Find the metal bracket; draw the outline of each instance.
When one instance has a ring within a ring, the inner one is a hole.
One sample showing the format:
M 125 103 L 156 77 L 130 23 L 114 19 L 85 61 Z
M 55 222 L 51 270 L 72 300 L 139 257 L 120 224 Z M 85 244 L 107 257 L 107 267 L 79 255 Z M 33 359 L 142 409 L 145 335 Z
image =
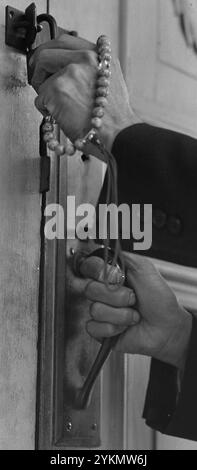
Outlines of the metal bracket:
M 25 12 L 23 12 L 10 6 L 6 6 L 6 16 L 5 23 L 6 27 L 5 36 L 5 41 L 6 45 L 13 47 L 22 52 L 26 53 L 34 42 L 36 38 L 37 33 L 41 31 L 42 27 L 37 20 L 36 5 L 33 3 L 26 8 Z

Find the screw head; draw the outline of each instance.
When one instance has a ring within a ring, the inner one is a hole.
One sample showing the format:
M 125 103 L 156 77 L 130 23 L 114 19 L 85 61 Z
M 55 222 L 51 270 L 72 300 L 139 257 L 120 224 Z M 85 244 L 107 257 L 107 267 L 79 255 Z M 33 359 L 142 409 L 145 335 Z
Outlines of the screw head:
M 72 422 L 71 421 L 67 421 L 66 424 L 66 430 L 67 432 L 71 432 L 72 428 Z

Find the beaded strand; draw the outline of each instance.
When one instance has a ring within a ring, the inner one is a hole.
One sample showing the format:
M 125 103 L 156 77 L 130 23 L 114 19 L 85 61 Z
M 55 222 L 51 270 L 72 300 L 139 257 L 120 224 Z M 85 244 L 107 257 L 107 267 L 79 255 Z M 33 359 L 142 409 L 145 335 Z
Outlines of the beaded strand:
M 87 142 L 92 140 L 96 135 L 98 138 L 98 133 L 102 126 L 102 121 L 108 101 L 111 71 L 110 69 L 111 59 L 111 49 L 110 42 L 107 37 L 107 36 L 103 35 L 98 38 L 97 44 L 98 62 L 98 67 L 95 97 L 95 104 L 92 113 L 91 124 L 92 128 L 83 139 L 77 139 L 73 144 L 67 137 L 64 145 L 61 145 L 59 141 L 53 135 L 55 121 L 51 115 L 44 116 L 44 122 L 42 127 L 43 139 L 47 144 L 49 149 L 55 152 L 58 157 L 66 154 L 71 156 L 75 154 L 76 150 L 79 150 L 83 152 L 84 147 Z

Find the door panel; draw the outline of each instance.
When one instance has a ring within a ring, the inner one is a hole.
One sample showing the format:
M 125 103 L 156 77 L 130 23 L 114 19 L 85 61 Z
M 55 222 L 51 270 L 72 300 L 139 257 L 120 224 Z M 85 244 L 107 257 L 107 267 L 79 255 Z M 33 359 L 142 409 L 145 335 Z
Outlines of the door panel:
M 5 6 L 9 3 L 2 0 L 0 4 L 0 59 L 1 63 L 0 80 L 0 139 L 1 143 L 0 152 L 0 214 L 1 218 L 0 245 L 0 353 L 1 360 L 0 373 L 0 449 L 33 449 L 35 438 L 36 377 L 37 371 L 37 337 L 38 315 L 39 272 L 40 252 L 40 220 L 41 216 L 39 186 L 39 160 L 38 135 L 40 117 L 34 106 L 35 94 L 27 83 L 25 57 L 14 50 L 5 46 Z M 12 6 L 24 10 L 28 5 L 30 1 L 20 0 L 12 0 Z M 46 11 L 46 1 L 39 1 L 39 11 Z

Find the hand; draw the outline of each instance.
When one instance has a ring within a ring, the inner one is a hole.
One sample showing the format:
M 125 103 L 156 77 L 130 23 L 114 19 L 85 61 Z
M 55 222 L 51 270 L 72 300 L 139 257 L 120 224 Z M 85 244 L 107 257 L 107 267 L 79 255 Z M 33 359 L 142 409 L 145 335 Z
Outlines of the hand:
M 46 114 L 46 107 L 59 124 L 64 133 L 73 141 L 79 138 L 84 137 L 91 128 L 91 116 L 94 105 L 95 89 L 95 83 L 97 72 L 97 55 L 95 51 L 95 45 L 81 39 L 64 35 L 57 40 L 52 41 L 38 48 L 31 62 L 31 66 L 34 71 L 33 75 L 32 84 L 38 93 L 38 96 L 35 102 L 37 108 L 44 114 Z M 119 63 L 117 59 L 112 59 L 110 88 L 110 92 L 100 135 L 107 148 L 111 150 L 116 135 L 124 128 L 129 126 L 133 123 L 139 122 L 131 109 L 127 89 L 121 71 Z
M 113 336 L 120 333 L 120 327 L 125 328 L 118 340 L 115 350 L 121 351 L 127 353 L 147 355 L 179 367 L 183 365 L 190 337 L 192 321 L 191 315 L 179 305 L 174 294 L 161 276 L 149 260 L 139 256 L 127 253 L 125 256 L 127 287 L 121 287 L 118 291 L 112 292 L 101 283 L 93 281 L 87 284 L 85 292 L 86 297 L 93 302 L 90 308 L 90 314 L 92 318 L 87 324 L 87 329 L 90 335 L 99 340 L 104 338 Z M 96 258 L 93 265 L 88 264 L 91 260 L 85 260 L 81 266 L 81 272 L 86 277 L 93 277 L 95 280 L 95 274 L 98 269 Z M 133 290 L 137 300 L 135 304 L 133 302 Z M 128 289 L 132 289 L 132 294 L 130 298 Z M 136 324 L 132 325 L 135 320 Z M 101 259 L 99 262 L 101 267 Z
M 75 298 L 82 301 L 86 300 L 87 310 L 85 317 L 87 322 L 91 320 L 89 309 L 89 307 L 92 302 L 87 299 L 86 290 L 91 283 L 95 280 L 95 283 L 98 289 L 98 295 L 101 302 L 102 300 L 102 296 L 109 296 L 109 291 L 104 282 L 104 262 L 101 258 L 93 256 L 87 258 L 87 255 L 100 246 L 90 243 L 80 242 L 80 251 L 78 250 L 73 258 L 70 258 L 67 263 L 66 278 L 67 292 Z M 123 307 L 126 306 L 124 310 L 128 312 L 128 325 L 134 325 L 140 321 L 139 313 L 129 309 L 134 306 L 136 302 L 136 297 L 133 289 L 125 286 L 121 288 L 121 292 L 117 290 L 117 284 L 113 293 L 113 300 L 117 306 Z M 117 276 L 113 270 L 112 266 L 108 265 L 107 268 L 107 272 L 111 288 L 113 288 L 113 284 L 116 284 L 117 280 Z M 121 323 L 116 326 L 114 335 L 116 335 L 126 330 L 127 325 Z M 104 324 L 108 327 L 111 328 L 111 325 Z
M 175 11 L 175 12 L 180 18 L 183 31 L 188 46 L 197 48 L 197 0 L 173 0 Z

